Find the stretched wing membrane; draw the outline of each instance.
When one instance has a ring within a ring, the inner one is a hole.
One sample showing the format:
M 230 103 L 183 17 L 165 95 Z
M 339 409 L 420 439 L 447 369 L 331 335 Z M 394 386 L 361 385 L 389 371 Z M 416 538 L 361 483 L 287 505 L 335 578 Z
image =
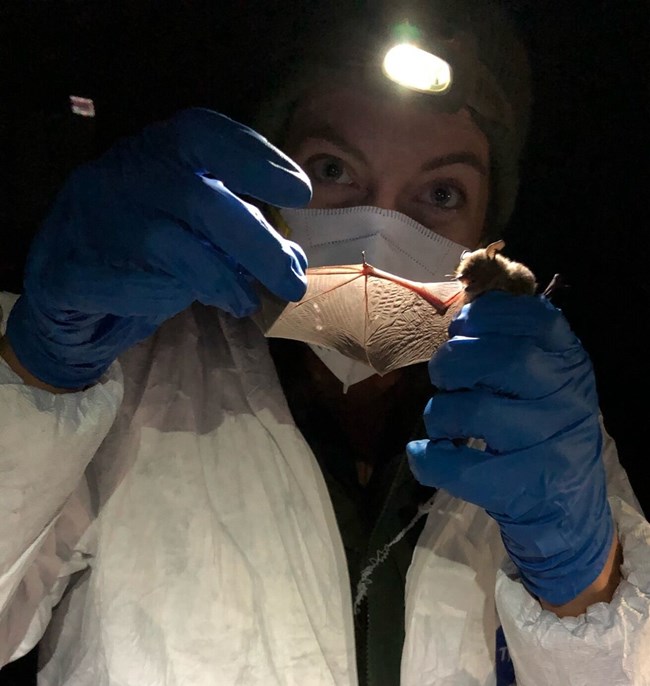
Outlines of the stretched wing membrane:
M 368 364 L 380 374 L 405 366 L 430 359 L 433 352 L 447 337 L 447 328 L 454 313 L 462 303 L 462 285 L 455 281 L 425 284 L 406 280 L 363 264 L 311 268 L 307 270 L 307 292 L 298 303 L 286 303 L 266 294 L 262 295 L 263 307 L 256 320 L 266 336 L 298 340 L 335 350 L 351 358 Z

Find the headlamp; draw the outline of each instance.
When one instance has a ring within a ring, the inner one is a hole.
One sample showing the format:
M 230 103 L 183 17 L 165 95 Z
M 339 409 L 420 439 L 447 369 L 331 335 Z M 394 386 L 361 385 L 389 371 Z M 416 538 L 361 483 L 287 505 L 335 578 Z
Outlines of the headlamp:
M 444 93 L 450 88 L 452 80 L 451 67 L 447 62 L 431 53 L 421 49 L 412 44 L 402 43 L 390 48 L 383 59 L 383 70 L 387 77 L 399 84 L 413 90 L 438 94 Z
M 407 21 L 394 27 L 393 34 L 397 41 L 385 54 L 382 65 L 384 74 L 392 81 L 409 89 L 426 93 L 443 94 L 450 89 L 452 82 L 452 70 L 449 63 L 437 55 L 418 46 L 421 32 Z

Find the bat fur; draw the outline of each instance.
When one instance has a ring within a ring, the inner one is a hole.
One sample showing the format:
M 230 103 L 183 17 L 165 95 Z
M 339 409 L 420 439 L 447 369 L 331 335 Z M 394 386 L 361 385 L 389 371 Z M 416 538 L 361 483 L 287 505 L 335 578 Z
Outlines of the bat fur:
M 471 302 L 481 294 L 493 290 L 500 290 L 523 295 L 534 295 L 537 289 L 537 281 L 532 271 L 522 264 L 511 260 L 498 253 L 506 246 L 503 240 L 499 240 L 483 248 L 464 253 L 454 275 L 463 285 L 465 289 L 464 298 L 466 302 Z

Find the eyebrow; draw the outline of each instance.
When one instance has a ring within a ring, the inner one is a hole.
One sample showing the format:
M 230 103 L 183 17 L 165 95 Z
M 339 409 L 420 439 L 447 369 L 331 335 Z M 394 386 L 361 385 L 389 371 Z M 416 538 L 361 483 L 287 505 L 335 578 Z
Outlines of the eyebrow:
M 449 166 L 455 164 L 464 164 L 475 168 L 481 175 L 486 176 L 488 172 L 486 166 L 482 161 L 475 153 L 468 151 L 461 151 L 444 155 L 431 159 L 422 166 L 421 171 L 432 171 L 442 167 Z
M 333 128 L 328 125 L 323 125 L 308 129 L 302 133 L 301 140 L 313 139 L 324 140 L 336 146 L 345 152 L 355 157 L 366 165 L 368 164 L 368 160 L 362 151 L 358 148 L 350 143 Z
M 464 164 L 476 169 L 482 176 L 487 176 L 488 172 L 485 164 L 475 153 L 468 151 L 459 151 L 432 158 L 421 167 L 421 171 L 432 171 L 456 164 Z M 368 161 L 363 152 L 344 138 L 332 127 L 328 125 L 321 125 L 304 131 L 301 136 L 302 140 L 311 139 L 324 140 L 336 146 L 345 152 L 355 157 L 367 165 Z

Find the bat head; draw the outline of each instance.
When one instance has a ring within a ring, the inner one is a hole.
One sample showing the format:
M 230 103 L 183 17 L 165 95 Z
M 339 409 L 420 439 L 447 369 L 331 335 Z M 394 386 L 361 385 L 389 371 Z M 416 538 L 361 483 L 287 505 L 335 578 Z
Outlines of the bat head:
M 506 244 L 502 239 L 483 248 L 464 253 L 454 275 L 464 285 L 466 302 L 470 302 L 483 293 L 492 290 L 502 290 L 517 294 L 534 294 L 537 286 L 536 280 L 532 272 L 526 267 L 499 254 Z

